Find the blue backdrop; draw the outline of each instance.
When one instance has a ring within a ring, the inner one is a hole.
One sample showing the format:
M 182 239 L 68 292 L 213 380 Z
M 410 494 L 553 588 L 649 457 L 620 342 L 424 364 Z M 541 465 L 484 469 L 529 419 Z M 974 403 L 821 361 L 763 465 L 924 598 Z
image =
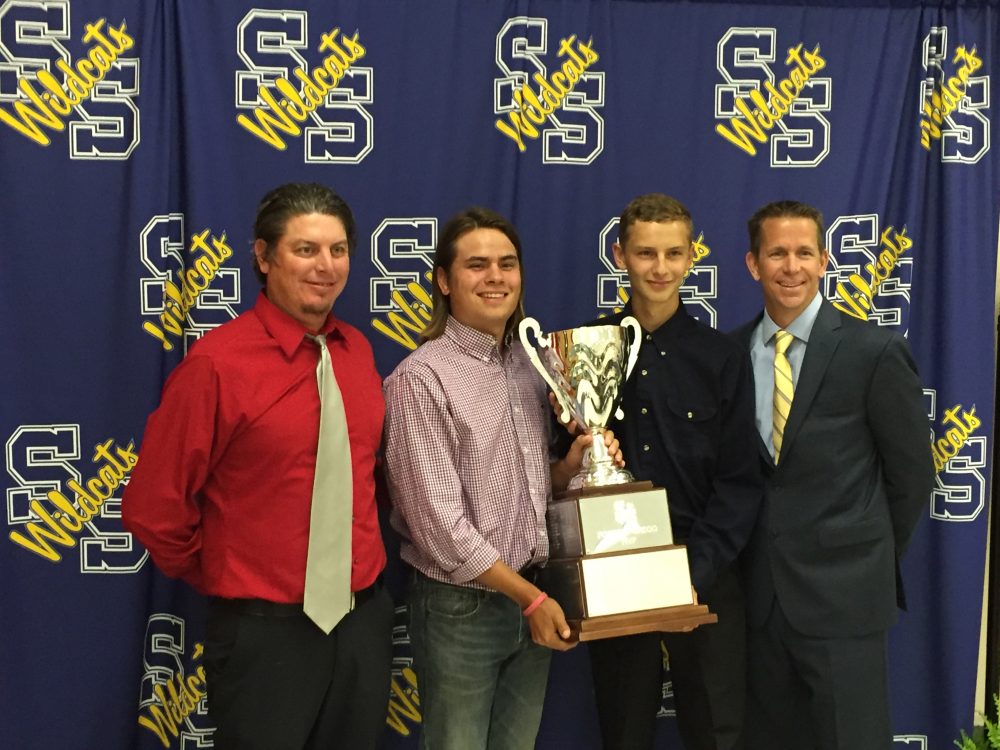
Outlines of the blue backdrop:
M 998 176 L 991 131 L 1000 61 L 997 2 L 881 2 L 865 6 L 561 0 L 432 0 L 234 0 L 206 4 L 173 0 L 0 0 L 0 347 L 6 532 L 0 545 L 0 719 L 4 746 L 20 748 L 188 748 L 212 746 L 200 668 L 202 601 L 185 586 L 163 578 L 119 523 L 120 496 L 164 380 L 192 340 L 251 305 L 258 287 L 250 270 L 250 227 L 256 202 L 271 187 L 290 180 L 326 182 L 348 199 L 359 221 L 360 244 L 337 314 L 369 333 L 383 375 L 412 348 L 429 308 L 427 274 L 438 229 L 452 212 L 477 202 L 511 216 L 523 235 L 528 309 L 548 330 L 574 325 L 627 300 L 627 282 L 611 262 L 617 215 L 631 196 L 656 190 L 680 197 L 694 213 L 699 259 L 681 293 L 702 319 L 728 331 L 760 307 L 759 290 L 744 268 L 745 220 L 761 203 L 790 196 L 820 206 L 827 217 L 831 260 L 823 292 L 846 312 L 907 332 L 923 376 L 939 479 L 904 566 L 911 606 L 890 638 L 895 747 L 943 749 L 972 720 L 982 592 L 992 431 Z M 586 656 L 581 648 L 555 658 L 539 748 L 597 747 Z M 401 611 L 387 730 L 391 745 L 412 748 L 421 717 Z M 661 745 L 675 747 L 670 682 L 664 684 Z

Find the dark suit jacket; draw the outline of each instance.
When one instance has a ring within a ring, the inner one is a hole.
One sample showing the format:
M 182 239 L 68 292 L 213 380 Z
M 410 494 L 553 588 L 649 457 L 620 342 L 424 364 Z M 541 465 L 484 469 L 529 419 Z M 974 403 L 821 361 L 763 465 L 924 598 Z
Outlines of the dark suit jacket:
M 766 478 L 765 501 L 744 560 L 748 579 L 748 620 L 753 627 L 763 623 L 776 596 L 791 625 L 803 634 L 819 637 L 855 636 L 890 628 L 904 602 L 898 563 L 919 519 L 926 513 L 934 475 L 928 419 L 923 404 L 921 384 L 906 340 L 901 335 L 843 314 L 824 301 L 812 329 L 783 439 L 782 454 L 777 468 L 761 440 L 760 455 Z M 759 317 L 734 333 L 748 349 Z

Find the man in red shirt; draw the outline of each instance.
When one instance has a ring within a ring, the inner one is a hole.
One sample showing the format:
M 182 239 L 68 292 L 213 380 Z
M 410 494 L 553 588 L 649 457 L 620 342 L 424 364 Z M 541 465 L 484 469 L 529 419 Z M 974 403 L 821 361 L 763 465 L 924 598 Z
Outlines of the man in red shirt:
M 390 671 L 393 604 L 379 577 L 386 561 L 374 500 L 374 469 L 384 414 L 381 385 L 369 344 L 360 332 L 330 313 L 347 281 L 356 228 L 348 205 L 328 188 L 313 184 L 288 184 L 263 197 L 255 221 L 254 268 L 264 288 L 252 309 L 205 335 L 168 377 L 160 407 L 149 417 L 140 453 L 123 501 L 123 523 L 148 548 L 156 565 L 169 576 L 183 579 L 210 598 L 205 651 L 208 697 L 217 748 L 253 748 L 374 747 L 384 726 Z M 350 452 L 352 508 L 350 579 L 353 607 L 328 633 L 302 612 L 321 406 L 317 385 L 318 341 L 325 341 L 342 398 Z

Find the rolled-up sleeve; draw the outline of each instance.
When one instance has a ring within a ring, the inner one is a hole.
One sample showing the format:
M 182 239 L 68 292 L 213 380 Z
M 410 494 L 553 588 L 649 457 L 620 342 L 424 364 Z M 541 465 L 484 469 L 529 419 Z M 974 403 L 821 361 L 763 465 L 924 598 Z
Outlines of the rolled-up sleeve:
M 386 408 L 385 470 L 392 502 L 405 524 L 405 532 L 420 554 L 429 558 L 457 584 L 470 582 L 500 560 L 500 554 L 483 536 L 470 519 L 457 464 L 460 453 L 460 438 L 451 417 L 448 400 L 442 385 L 432 370 L 415 364 L 411 367 L 396 373 L 387 380 L 385 388 Z

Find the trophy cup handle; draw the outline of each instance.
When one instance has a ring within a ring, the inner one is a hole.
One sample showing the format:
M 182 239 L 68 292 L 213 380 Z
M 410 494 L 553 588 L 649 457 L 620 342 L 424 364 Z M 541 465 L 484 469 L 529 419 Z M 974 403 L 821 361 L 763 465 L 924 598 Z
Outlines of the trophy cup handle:
M 636 318 L 632 316 L 627 316 L 621 321 L 620 325 L 632 331 L 633 335 L 629 348 L 629 352 L 625 377 L 625 381 L 629 378 L 637 362 L 642 334 L 641 327 Z
M 528 331 L 533 331 L 535 338 L 540 346 L 547 347 L 550 343 L 548 337 L 542 334 L 538 321 L 530 317 L 525 317 L 518 326 L 518 335 L 524 349 L 532 364 L 542 377 L 556 398 L 561 410 L 559 417 L 561 422 L 568 424 L 571 418 L 571 407 L 568 401 L 557 386 L 554 380 L 542 363 L 534 346 L 528 341 Z
M 625 381 L 630 376 L 637 362 L 642 333 L 641 327 L 636 318 L 632 316 L 627 316 L 621 321 L 620 325 L 631 331 L 633 335 L 629 347 L 628 359 L 626 368 Z M 620 420 L 624 418 L 624 413 L 620 405 L 616 410 L 615 417 Z

